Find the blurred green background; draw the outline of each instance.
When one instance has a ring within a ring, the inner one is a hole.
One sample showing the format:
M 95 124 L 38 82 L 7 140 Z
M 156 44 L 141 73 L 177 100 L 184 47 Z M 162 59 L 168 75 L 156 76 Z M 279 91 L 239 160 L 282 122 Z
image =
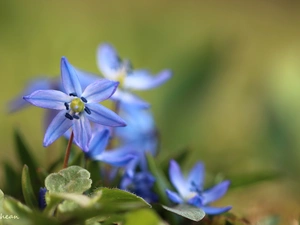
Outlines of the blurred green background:
M 7 114 L 7 102 L 18 95 L 28 80 L 40 75 L 55 76 L 59 74 L 60 56 L 66 56 L 73 65 L 91 72 L 99 73 L 96 66 L 96 47 L 103 42 L 109 42 L 114 45 L 122 57 L 131 59 L 135 68 L 149 68 L 155 73 L 165 68 L 171 68 L 174 72 L 174 77 L 166 84 L 154 90 L 137 93 L 152 104 L 152 108 L 161 136 L 161 155 L 166 156 L 187 146 L 193 151 L 186 169 L 198 160 L 204 161 L 209 174 L 232 179 L 232 187 L 227 196 L 220 201 L 220 205 L 232 203 L 234 212 L 255 221 L 268 214 L 280 214 L 284 225 L 299 215 L 300 209 L 299 179 L 300 167 L 300 4 L 296 1 L 220 1 L 172 0 L 86 1 L 78 0 L 54 1 L 28 0 L 24 1 L 10 0 L 0 0 L 0 76 L 2 104 L 0 121 L 1 127 L 1 162 L 8 161 L 15 164 L 12 135 L 14 128 L 18 128 L 34 150 L 35 156 L 44 164 L 54 159 L 57 143 L 47 149 L 42 148 L 43 128 L 42 119 L 43 109 L 32 107 L 14 114 Z M 268 180 L 263 179 L 279 174 L 279 178 Z

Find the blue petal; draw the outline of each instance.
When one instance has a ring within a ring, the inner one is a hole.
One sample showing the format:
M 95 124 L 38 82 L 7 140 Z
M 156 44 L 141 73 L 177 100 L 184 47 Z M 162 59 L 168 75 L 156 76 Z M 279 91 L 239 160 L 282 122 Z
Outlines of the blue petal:
M 107 99 L 115 92 L 119 83 L 105 79 L 100 79 L 87 86 L 82 95 L 89 103 L 98 103 Z
M 188 186 L 183 176 L 180 168 L 176 161 L 172 160 L 170 161 L 169 172 L 169 176 L 172 183 L 181 196 L 186 196 L 188 195 L 190 191 L 188 190 Z
M 76 94 L 77 96 L 81 96 L 82 92 L 82 89 L 78 78 L 76 72 L 74 68 L 68 61 L 65 57 L 62 57 L 61 62 L 61 76 L 63 85 L 66 93 L 69 94 Z
M 110 137 L 110 133 L 108 129 L 103 129 L 102 131 L 94 132 L 90 142 L 89 145 L 89 149 L 87 153 L 85 154 L 90 158 L 92 158 L 97 155 L 102 154 L 102 153 L 105 149 L 106 148 Z
M 52 143 L 58 138 L 62 135 L 72 126 L 73 122 L 72 120 L 66 118 L 65 115 L 66 111 L 60 111 L 53 120 L 50 124 L 45 134 L 43 143 L 44 147 L 46 147 Z
M 72 99 L 72 97 L 67 95 L 64 93 L 60 91 L 54 90 L 39 90 L 32 93 L 32 94 L 28 96 L 24 96 L 23 99 L 36 106 L 44 108 L 59 110 L 63 110 L 67 108 L 65 107 L 64 103 L 66 102 L 70 102 Z
M 202 200 L 204 199 L 199 195 L 198 194 L 192 198 L 188 200 L 188 204 L 194 205 L 194 206 L 198 207 L 202 207 L 203 205 Z
M 227 191 L 230 184 L 230 182 L 228 181 L 224 181 L 209 189 L 207 190 L 202 193 L 203 199 L 203 204 L 205 205 L 207 204 L 215 201 L 222 197 Z
M 125 104 L 132 105 L 130 106 L 135 106 L 143 108 L 149 108 L 150 104 L 147 102 L 141 99 L 135 95 L 129 92 L 123 91 L 122 91 L 119 89 L 117 89 L 113 95 L 112 94 L 111 99 L 115 101 L 119 101 Z
M 135 155 L 129 154 L 128 155 L 127 151 L 121 148 L 113 150 L 111 150 L 102 152 L 102 154 L 96 155 L 92 157 L 94 160 L 98 160 L 109 164 L 115 166 L 122 166 L 126 165 L 132 160 L 135 158 Z
M 173 202 L 179 204 L 183 203 L 183 201 L 181 197 L 176 193 L 167 189 L 166 188 L 166 193 L 169 199 Z
M 52 110 L 48 109 L 50 110 L 46 110 L 45 114 L 44 125 L 45 131 L 56 116 L 57 115 L 59 111 L 55 110 Z
M 232 208 L 231 206 L 223 207 L 216 207 L 204 206 L 200 208 L 207 214 L 210 215 L 215 215 L 223 213 L 228 211 Z
M 198 191 L 196 190 L 202 191 L 203 187 L 204 177 L 204 164 L 200 162 L 198 162 L 192 169 L 189 174 L 188 179 L 188 183 L 190 186 L 189 190 Z
M 97 64 L 99 69 L 106 78 L 113 80 L 117 80 L 119 75 L 119 71 L 122 67 L 122 63 L 114 47 L 109 44 L 105 43 L 105 44 L 100 45 L 97 50 Z
M 107 126 L 125 126 L 126 124 L 124 120 L 114 112 L 103 106 L 99 104 L 95 103 L 87 103 L 86 106 L 90 109 L 91 113 L 92 114 L 86 114 L 89 120 L 90 120 L 93 122 Z
M 76 72 L 78 78 L 80 83 L 83 90 L 89 85 L 94 82 L 100 79 L 100 77 L 98 75 L 88 72 L 82 70 L 77 68 L 75 68 Z
M 81 114 L 79 119 L 73 119 L 73 124 L 74 140 L 83 151 L 88 151 L 88 145 L 91 139 L 92 134 L 90 122 L 89 121 L 84 113 Z
M 29 95 L 35 91 L 40 90 L 46 90 L 51 89 L 52 83 L 55 82 L 51 79 L 44 77 L 46 78 L 44 78 L 40 77 L 42 78 L 37 78 L 27 84 L 26 88 L 23 90 L 22 95 L 15 98 L 9 102 L 8 107 L 9 112 L 14 112 L 19 110 L 29 105 L 28 102 L 24 101 L 23 96 L 28 95 Z
M 154 76 L 151 75 L 149 71 L 145 70 L 134 70 L 131 74 L 126 77 L 124 83 L 124 88 L 134 89 L 139 90 L 145 90 L 154 88 L 160 86 L 172 77 L 172 72 L 169 70 L 165 70 L 161 71 L 158 75 Z

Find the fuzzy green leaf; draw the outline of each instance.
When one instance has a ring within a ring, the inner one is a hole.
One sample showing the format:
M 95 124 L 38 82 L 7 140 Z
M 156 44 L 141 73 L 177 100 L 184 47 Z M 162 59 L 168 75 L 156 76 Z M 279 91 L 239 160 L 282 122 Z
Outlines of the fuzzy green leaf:
M 199 221 L 204 218 L 205 214 L 205 212 L 200 208 L 193 206 L 185 204 L 181 204 L 173 207 L 170 207 L 162 205 L 163 208 L 174 213 L 186 218 L 187 218 L 194 221 Z
M 4 194 L 0 188 L 0 213 L 3 212 L 3 204 L 4 198 Z
M 45 180 L 45 185 L 47 189 L 51 194 L 51 192 L 66 193 L 76 193 L 80 194 L 87 190 L 91 187 L 92 180 L 88 178 L 90 178 L 90 173 L 86 170 L 78 166 L 71 166 L 67 168 L 62 170 L 57 173 L 53 173 L 48 176 Z
M 23 194 L 26 204 L 30 207 L 38 207 L 38 203 L 36 197 L 33 190 L 30 178 L 28 166 L 26 165 L 24 165 L 22 173 L 22 190 Z
M 105 203 L 114 205 L 120 203 L 120 204 L 124 203 L 127 204 L 127 203 L 135 205 L 138 207 L 147 207 L 145 206 L 151 207 L 151 205 L 144 200 L 144 199 L 134 194 L 127 191 L 122 190 L 115 188 L 112 189 L 108 188 L 99 188 L 101 189 L 97 189 L 97 191 L 101 190 L 102 194 L 100 201 L 101 203 Z

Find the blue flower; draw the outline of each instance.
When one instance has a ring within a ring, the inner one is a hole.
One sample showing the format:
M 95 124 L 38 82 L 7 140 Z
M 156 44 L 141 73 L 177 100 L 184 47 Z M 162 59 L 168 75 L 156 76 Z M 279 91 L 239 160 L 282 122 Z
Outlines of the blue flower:
M 154 121 L 152 113 L 147 109 L 120 103 L 119 115 L 126 120 L 127 126 L 120 128 L 115 128 L 115 136 L 117 137 L 120 144 L 128 149 L 128 151 L 133 151 L 137 158 L 130 163 L 127 167 L 127 172 L 132 174 L 138 164 L 141 170 L 146 171 L 147 169 L 147 164 L 145 156 L 145 153 L 149 153 L 155 155 L 157 151 L 158 144 L 157 131 Z
M 127 164 L 133 159 L 135 158 L 135 154 L 130 154 L 128 153 L 128 149 L 124 148 L 121 148 L 109 150 L 105 151 L 107 145 L 110 138 L 110 132 L 108 128 L 99 129 L 97 126 L 95 132 L 94 130 L 91 140 L 89 144 L 88 151 L 85 152 L 86 157 L 96 161 L 101 161 L 109 164 L 115 166 L 123 166 Z
M 183 176 L 181 170 L 178 164 L 174 160 L 170 160 L 169 175 L 171 182 L 174 186 L 178 193 L 171 191 L 167 189 L 166 193 L 169 199 L 173 202 L 179 204 L 187 203 L 203 209 L 206 214 L 211 215 L 219 214 L 228 211 L 232 208 L 231 206 L 223 207 L 214 207 L 207 205 L 219 199 L 226 193 L 229 186 L 230 182 L 226 180 L 207 190 L 203 191 L 204 173 L 204 165 L 200 162 L 196 164 L 190 172 L 186 180 Z
M 22 97 L 27 101 L 36 106 L 49 109 L 60 110 L 51 123 L 46 131 L 43 143 L 45 147 L 49 145 L 66 132 L 69 128 L 73 128 L 75 142 L 79 144 L 81 148 L 87 151 L 88 149 L 88 144 L 92 135 L 90 121 L 92 122 L 110 126 L 125 126 L 125 121 L 115 113 L 99 104 L 98 103 L 109 98 L 114 92 L 118 86 L 118 82 L 111 81 L 104 79 L 100 79 L 87 86 L 84 91 L 83 91 L 75 70 L 64 56 L 61 60 L 61 75 L 64 92 L 56 90 L 38 90 L 27 96 Z
M 158 75 L 152 76 L 148 70 L 142 69 L 137 70 L 133 70 L 129 61 L 127 60 L 122 61 L 114 47 L 106 43 L 99 46 L 97 52 L 97 64 L 104 77 L 112 80 L 119 81 L 120 85 L 118 89 L 112 97 L 113 100 L 120 101 L 126 103 L 138 105 L 143 107 L 147 107 L 150 105 L 139 98 L 135 95 L 130 92 L 130 90 L 146 90 L 154 88 L 159 86 L 164 83 L 171 78 L 172 74 L 171 70 L 165 70 L 161 71 Z
M 139 172 L 134 174 L 134 176 L 129 176 L 125 174 L 121 182 L 120 187 L 121 189 L 130 191 L 131 192 L 141 197 L 150 203 L 155 202 L 159 199 L 158 198 L 156 194 L 154 193 L 152 189 L 155 181 L 155 178 L 148 172 Z

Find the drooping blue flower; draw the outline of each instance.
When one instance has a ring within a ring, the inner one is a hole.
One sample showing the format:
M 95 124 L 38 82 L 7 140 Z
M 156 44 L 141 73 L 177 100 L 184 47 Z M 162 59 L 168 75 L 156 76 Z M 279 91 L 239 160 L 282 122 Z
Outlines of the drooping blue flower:
M 202 163 L 198 162 L 193 168 L 190 172 L 187 178 L 184 177 L 179 166 L 176 161 L 172 160 L 170 162 L 169 173 L 170 181 L 174 186 L 178 193 L 171 191 L 167 189 L 166 193 L 169 199 L 173 202 L 177 204 L 181 204 L 186 203 L 201 208 L 206 214 L 211 215 L 220 214 L 224 212 L 228 211 L 232 208 L 231 206 L 221 207 L 217 207 L 209 206 L 209 204 L 217 200 L 223 196 L 227 192 L 230 182 L 226 180 L 207 190 L 203 190 L 204 174 L 204 166 Z
M 128 149 L 126 148 L 120 148 L 116 149 L 106 150 L 110 137 L 110 132 L 108 128 L 98 129 L 100 128 L 96 127 L 88 147 L 88 151 L 85 152 L 86 157 L 96 161 L 101 161 L 109 164 L 113 166 L 123 166 L 127 164 L 133 159 L 135 158 L 135 154 L 130 154 Z
M 121 82 L 120 83 L 120 86 L 112 97 L 112 99 L 126 103 L 138 105 L 143 107 L 147 107 L 150 105 L 130 92 L 132 90 L 146 90 L 151 89 L 157 87 L 161 85 L 171 78 L 172 74 L 171 70 L 164 70 L 155 76 L 153 76 L 148 70 L 142 69 L 136 70 L 132 70 L 131 63 L 127 60 L 122 61 L 114 47 L 107 43 L 99 45 L 97 52 L 97 64 L 99 69 L 105 78 Z
M 156 194 L 152 190 L 155 180 L 151 173 L 147 172 L 138 172 L 133 175 L 135 176 L 128 176 L 126 173 L 121 181 L 120 187 L 121 189 L 129 191 L 141 197 L 150 203 L 155 202 L 157 202 L 158 198 Z
M 114 128 L 115 134 L 121 146 L 127 147 L 130 151 L 134 151 L 137 158 L 131 162 L 127 167 L 127 173 L 132 174 L 138 164 L 141 170 L 146 171 L 147 169 L 147 164 L 145 156 L 146 153 L 149 153 L 153 155 L 156 155 L 158 144 L 157 131 L 153 117 L 153 116 L 149 109 L 145 109 L 143 108 L 121 103 L 119 110 L 119 115 L 126 121 L 127 125 L 126 127 L 118 128 Z
M 49 109 L 60 110 L 51 123 L 46 131 L 43 143 L 45 147 L 49 145 L 66 132 L 71 126 L 74 133 L 74 139 L 80 146 L 80 147 L 86 151 L 88 150 L 88 144 L 92 135 L 90 121 L 96 123 L 108 126 L 125 126 L 124 120 L 112 111 L 99 104 L 98 103 L 109 98 L 114 93 L 119 83 L 104 79 L 100 79 L 87 86 L 84 91 L 83 91 L 75 70 L 64 56 L 61 60 L 61 76 L 64 92 L 56 90 L 38 90 L 27 96 L 22 97 L 27 101 L 36 106 Z

